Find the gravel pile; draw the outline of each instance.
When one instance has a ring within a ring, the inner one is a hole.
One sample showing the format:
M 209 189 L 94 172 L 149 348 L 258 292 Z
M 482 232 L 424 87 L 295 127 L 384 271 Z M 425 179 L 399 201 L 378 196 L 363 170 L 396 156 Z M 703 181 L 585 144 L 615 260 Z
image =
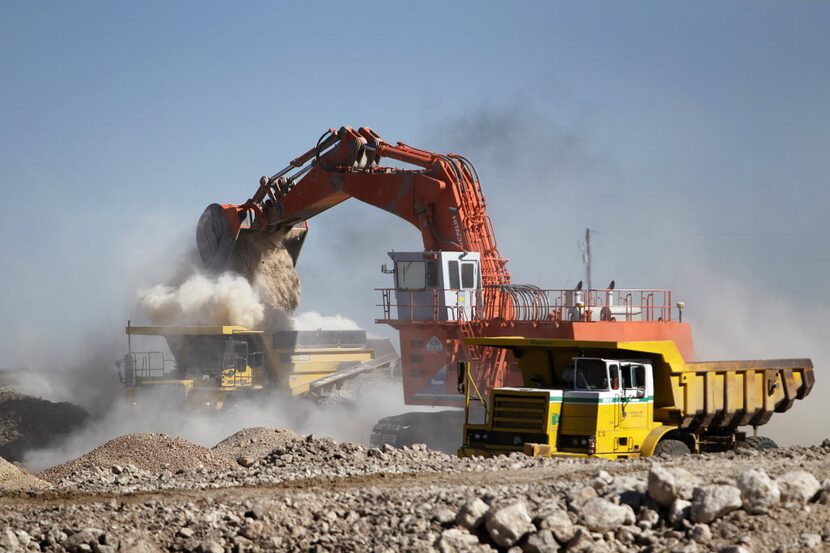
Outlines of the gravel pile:
M 32 490 L 45 489 L 52 486 L 48 483 L 32 475 L 20 468 L 0 457 L 0 491 L 16 491 L 23 490 L 27 491 Z
M 103 470 L 118 475 L 128 466 L 134 471 L 158 474 L 166 471 L 221 470 L 231 468 L 236 464 L 227 457 L 215 454 L 211 450 L 183 439 L 160 434 L 137 433 L 118 437 L 110 441 L 81 457 L 41 472 L 38 477 L 54 483 L 70 479 L 89 472 L 97 473 Z
M 212 450 L 215 454 L 233 459 L 243 466 L 249 466 L 270 453 L 277 448 L 285 447 L 287 443 L 303 439 L 300 435 L 290 430 L 259 427 L 244 429 L 226 438 L 214 446 Z
M 0 456 L 15 461 L 20 461 L 27 450 L 49 446 L 83 424 L 88 415 L 84 409 L 73 404 L 64 402 L 58 403 L 18 393 L 9 388 L 0 388 Z

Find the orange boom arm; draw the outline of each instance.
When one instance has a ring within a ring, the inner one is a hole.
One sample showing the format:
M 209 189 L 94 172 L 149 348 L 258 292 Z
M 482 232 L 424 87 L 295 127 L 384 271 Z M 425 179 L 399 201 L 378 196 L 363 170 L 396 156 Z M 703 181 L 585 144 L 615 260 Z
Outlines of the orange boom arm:
M 499 254 L 491 222 L 486 213 L 486 204 L 474 167 L 466 158 L 454 154 L 442 155 L 414 148 L 402 143 L 389 144 L 369 128 L 342 127 L 337 131 L 330 129 L 321 137 L 316 146 L 290 162 L 289 166 L 271 177 L 261 177 L 259 187 L 253 197 L 241 205 L 210 205 L 203 214 L 198 225 L 197 241 L 203 262 L 211 269 L 223 269 L 230 259 L 236 239 L 243 228 L 258 229 L 265 232 L 277 232 L 302 222 L 352 197 L 392 213 L 416 226 L 421 232 L 425 250 L 462 251 L 481 253 L 482 282 L 485 286 L 510 284 L 510 277 L 505 260 Z M 379 166 L 381 158 L 390 158 L 419 168 L 407 169 Z

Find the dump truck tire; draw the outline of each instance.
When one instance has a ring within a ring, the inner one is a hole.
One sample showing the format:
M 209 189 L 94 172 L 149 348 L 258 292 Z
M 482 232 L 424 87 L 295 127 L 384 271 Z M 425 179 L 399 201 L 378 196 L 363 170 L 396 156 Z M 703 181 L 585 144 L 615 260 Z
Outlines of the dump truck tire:
M 672 457 L 674 457 L 691 454 L 690 448 L 684 443 L 682 441 L 670 439 L 664 439 L 659 442 L 655 448 L 654 455 L 658 455 L 663 454 Z
M 743 443 L 747 446 L 752 448 L 756 450 L 777 449 L 778 447 L 776 443 L 771 439 L 765 436 L 748 436 Z

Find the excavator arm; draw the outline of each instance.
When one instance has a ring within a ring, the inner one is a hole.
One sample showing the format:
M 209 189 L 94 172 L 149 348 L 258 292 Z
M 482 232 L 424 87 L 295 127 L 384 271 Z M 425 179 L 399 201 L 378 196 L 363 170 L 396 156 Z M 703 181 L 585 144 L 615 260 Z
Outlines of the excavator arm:
M 211 270 L 223 270 L 232 258 L 234 246 L 241 232 L 283 233 L 350 198 L 354 198 L 387 211 L 409 222 L 420 230 L 425 250 L 466 251 L 481 253 L 482 283 L 486 285 L 507 285 L 511 280 L 504 260 L 499 254 L 490 220 L 486 213 L 486 203 L 473 165 L 464 157 L 453 154 L 443 155 L 411 147 L 402 143 L 390 144 L 369 128 L 342 127 L 338 130 L 330 129 L 322 135 L 314 147 L 291 161 L 287 167 L 272 176 L 263 176 L 254 195 L 242 205 L 211 204 L 201 216 L 197 229 L 197 243 L 203 263 Z M 385 158 L 415 166 L 415 170 L 381 166 L 380 161 Z

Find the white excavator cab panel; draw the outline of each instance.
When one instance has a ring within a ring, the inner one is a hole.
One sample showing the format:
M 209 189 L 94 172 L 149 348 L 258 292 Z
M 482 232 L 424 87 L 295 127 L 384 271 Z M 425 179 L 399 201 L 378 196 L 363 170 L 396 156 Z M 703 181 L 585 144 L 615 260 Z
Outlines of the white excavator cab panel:
M 469 252 L 424 251 L 422 252 L 392 252 L 388 254 L 394 263 L 393 273 L 395 282 L 395 290 L 398 320 L 422 320 L 426 321 L 471 320 L 480 301 L 481 281 L 480 254 Z

